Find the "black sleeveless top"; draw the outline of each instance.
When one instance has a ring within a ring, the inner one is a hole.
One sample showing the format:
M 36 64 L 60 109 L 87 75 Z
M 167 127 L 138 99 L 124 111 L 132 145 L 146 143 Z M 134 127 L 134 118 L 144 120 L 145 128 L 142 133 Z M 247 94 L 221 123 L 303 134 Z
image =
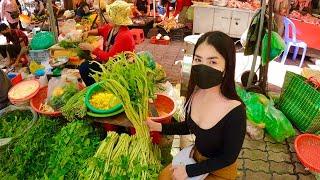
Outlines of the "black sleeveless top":
M 246 131 L 246 113 L 245 109 L 243 105 L 239 105 L 233 109 L 222 118 L 216 125 L 209 129 L 203 129 L 198 126 L 192 119 L 190 115 L 191 114 L 187 115 L 186 121 L 172 124 L 162 124 L 162 133 L 170 135 L 179 135 L 194 134 L 196 138 L 195 141 L 195 146 L 201 154 L 209 159 L 199 163 L 188 165 L 186 166 L 186 170 L 189 177 L 192 177 L 211 172 L 217 170 L 221 169 L 234 163 L 239 155 L 244 139 Z

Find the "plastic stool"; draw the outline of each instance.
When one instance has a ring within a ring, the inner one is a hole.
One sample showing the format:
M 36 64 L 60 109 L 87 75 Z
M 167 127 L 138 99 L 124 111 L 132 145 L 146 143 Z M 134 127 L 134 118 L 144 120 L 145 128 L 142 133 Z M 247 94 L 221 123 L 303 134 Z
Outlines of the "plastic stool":
M 143 42 L 145 38 L 144 35 L 144 31 L 141 29 L 131 29 L 130 31 L 133 36 L 134 40 L 136 44 L 139 44 Z

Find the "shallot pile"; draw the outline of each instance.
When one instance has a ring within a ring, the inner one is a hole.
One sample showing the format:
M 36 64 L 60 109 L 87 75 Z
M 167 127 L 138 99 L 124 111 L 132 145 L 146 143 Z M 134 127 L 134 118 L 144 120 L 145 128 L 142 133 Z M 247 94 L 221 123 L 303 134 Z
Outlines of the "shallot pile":
M 246 2 L 242 2 L 238 0 L 229 0 L 227 6 L 227 7 L 234 8 L 244 9 L 255 10 L 261 7 L 261 5 L 259 1 L 255 0 Z
M 289 18 L 301 20 L 306 23 L 308 23 L 320 26 L 320 19 L 317 18 L 309 14 L 303 15 L 297 11 L 292 11 L 289 16 Z

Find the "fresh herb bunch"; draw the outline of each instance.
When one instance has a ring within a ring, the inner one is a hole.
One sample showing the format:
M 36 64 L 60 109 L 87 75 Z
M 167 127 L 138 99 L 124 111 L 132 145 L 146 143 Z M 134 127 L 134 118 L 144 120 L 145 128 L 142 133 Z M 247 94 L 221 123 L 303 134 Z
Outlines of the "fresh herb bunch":
M 6 113 L 6 114 L 0 117 L 0 138 L 3 138 L 14 137 L 18 135 L 21 135 L 30 124 L 31 123 L 32 123 L 33 116 L 31 112 L 29 111 L 14 111 L 12 112 Z
M 78 118 L 82 118 L 86 115 L 87 111 L 87 108 L 85 104 L 85 96 L 87 89 L 88 88 L 85 88 L 77 93 L 69 99 L 65 105 L 61 108 L 62 115 L 69 121 L 72 121 L 77 119 Z
M 63 94 L 60 96 L 58 96 L 52 95 L 50 99 L 49 103 L 55 110 L 59 109 L 65 105 L 70 98 L 78 92 L 78 88 L 77 88 L 76 84 L 73 83 L 69 83 L 63 87 Z
M 143 168 L 136 176 L 143 180 L 150 179 L 156 174 L 158 173 L 161 167 L 160 158 L 160 152 L 158 148 L 151 143 L 150 133 L 145 121 L 148 115 L 148 109 L 149 99 L 154 97 L 155 84 L 153 70 L 148 67 L 146 61 L 140 58 L 136 53 L 128 52 L 119 54 L 105 64 L 103 65 L 98 63 L 103 72 L 96 72 L 93 76 L 96 82 L 102 82 L 102 86 L 105 90 L 114 94 L 122 102 L 126 115 L 133 125 L 136 131 L 135 138 L 131 139 L 130 147 L 133 147 L 131 152 L 129 148 L 129 167 L 128 172 L 134 172 L 135 167 L 133 166 L 134 162 L 139 162 Z M 110 176 L 115 177 L 123 175 L 122 170 L 111 170 Z M 155 167 L 152 171 L 146 167 Z M 124 142 L 121 146 L 125 146 Z
M 87 158 L 93 156 L 99 144 L 100 140 L 98 133 L 87 121 L 73 121 L 66 126 L 62 128 L 60 132 L 54 137 L 54 142 L 50 149 L 52 149 L 45 177 L 49 179 L 77 179 L 79 174 L 78 175 L 78 171 L 83 168 L 86 162 Z
M 65 49 L 76 48 L 79 46 L 79 42 L 74 42 L 63 40 L 59 43 L 59 46 Z
M 39 179 L 43 177 L 50 156 L 51 144 L 54 142 L 52 137 L 59 131 L 62 126 L 62 122 L 58 120 L 54 120 L 44 117 L 40 117 L 36 122 L 23 136 L 12 143 L 3 151 L 1 152 L 0 159 L 0 177 L 3 179 L 25 179 L 26 177 L 29 179 Z M 30 121 L 33 119 L 30 117 Z M 24 113 L 22 116 L 25 117 Z
M 110 132 L 107 136 L 102 142 L 94 156 L 88 159 L 86 165 L 82 171 L 80 171 L 80 180 L 90 179 L 94 180 L 105 179 L 111 180 L 116 179 L 122 180 L 135 179 L 157 179 L 159 170 L 159 166 L 155 163 L 142 163 L 144 162 L 141 155 L 141 151 L 143 153 L 148 145 L 144 139 L 139 138 L 135 136 L 129 136 L 125 134 L 119 135 L 114 132 Z M 155 148 L 153 152 L 161 154 L 156 151 L 160 150 Z M 147 146 L 140 146 L 145 145 Z

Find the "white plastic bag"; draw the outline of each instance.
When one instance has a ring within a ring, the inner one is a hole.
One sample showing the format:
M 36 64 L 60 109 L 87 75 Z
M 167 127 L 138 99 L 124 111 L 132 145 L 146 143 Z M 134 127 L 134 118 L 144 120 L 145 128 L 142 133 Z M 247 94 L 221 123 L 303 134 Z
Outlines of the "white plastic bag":
M 191 156 L 194 145 L 192 145 L 182 149 L 174 158 L 173 156 L 172 164 L 173 166 L 184 165 L 194 164 L 197 163 Z M 208 172 L 207 174 L 200 175 L 195 177 L 188 177 L 187 180 L 203 180 L 208 176 Z
M 70 19 L 68 20 L 62 25 L 60 29 L 61 33 L 65 35 L 72 31 L 75 31 L 76 29 L 76 21 L 74 19 Z

